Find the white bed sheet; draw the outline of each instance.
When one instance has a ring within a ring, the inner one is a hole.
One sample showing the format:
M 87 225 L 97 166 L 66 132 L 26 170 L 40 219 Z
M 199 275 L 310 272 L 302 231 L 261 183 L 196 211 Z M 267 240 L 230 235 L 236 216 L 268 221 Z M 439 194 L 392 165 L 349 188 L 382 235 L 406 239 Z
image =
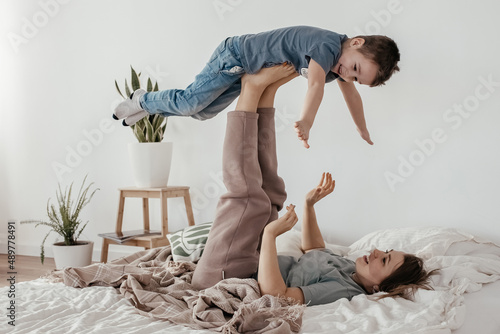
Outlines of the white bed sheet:
M 484 285 L 481 290 L 476 292 L 465 294 L 465 318 L 463 326 L 451 333 L 455 334 L 469 334 L 473 333 L 478 334 L 500 334 L 500 281 L 495 282 Z
M 56 334 L 71 333 L 107 334 L 116 333 L 153 333 L 177 332 L 190 334 L 211 332 L 194 330 L 167 322 L 148 318 L 138 314 L 135 308 L 120 296 L 114 288 L 98 287 L 82 289 L 76 289 L 65 286 L 61 283 L 50 283 L 41 279 L 34 281 L 19 283 L 17 287 L 18 296 L 17 301 L 16 328 L 7 325 L 5 319 L 0 325 L 0 333 L 52 333 Z M 498 314 L 500 307 L 500 281 L 485 285 L 480 291 L 465 295 L 465 321 L 462 327 L 452 332 L 454 334 L 496 334 L 500 333 L 500 318 Z M 330 312 L 324 312 L 328 307 L 310 307 L 306 311 L 301 333 L 330 333 L 332 318 Z M 1 305 L 5 305 L 4 300 L 6 288 L 2 288 L 0 292 L 3 300 Z
M 481 333 L 499 333 L 500 281 L 492 283 L 500 278 L 500 247 L 466 234 L 442 229 L 433 229 L 422 231 L 409 230 L 393 231 L 379 231 L 364 238 L 349 247 L 329 246 L 351 257 L 366 251 L 375 244 L 381 247 L 400 249 L 403 244 L 408 252 L 414 252 L 428 259 L 429 266 L 446 268 L 433 281 L 437 291 L 419 291 L 415 302 L 390 298 L 377 301 L 372 296 L 358 295 L 350 301 L 342 299 L 330 304 L 310 307 L 305 310 L 301 333 L 329 334 L 334 333 L 398 333 L 425 333 L 434 334 L 449 333 L 458 334 Z M 54 284 L 41 279 L 18 284 L 16 288 L 16 326 L 13 333 L 174 333 L 209 333 L 209 331 L 200 331 L 139 315 L 134 307 L 112 288 L 96 287 L 77 289 L 66 287 L 62 283 Z M 7 305 L 7 288 L 1 288 L 0 293 L 0 306 Z M 8 333 L 13 329 L 5 319 L 0 324 L 0 333 Z M 297 234 L 291 233 L 289 239 L 280 245 L 294 244 Z
M 62 283 L 51 283 L 43 279 L 19 283 L 16 288 L 16 324 L 15 329 L 3 320 L 0 324 L 0 333 L 47 334 L 85 334 L 98 334 L 125 333 L 130 334 L 149 333 L 153 334 L 160 333 L 211 333 L 207 331 L 201 331 L 140 315 L 135 308 L 112 287 L 94 287 L 79 289 L 66 286 Z M 1 306 L 5 305 L 6 288 L 1 288 L 0 291 L 2 298 Z

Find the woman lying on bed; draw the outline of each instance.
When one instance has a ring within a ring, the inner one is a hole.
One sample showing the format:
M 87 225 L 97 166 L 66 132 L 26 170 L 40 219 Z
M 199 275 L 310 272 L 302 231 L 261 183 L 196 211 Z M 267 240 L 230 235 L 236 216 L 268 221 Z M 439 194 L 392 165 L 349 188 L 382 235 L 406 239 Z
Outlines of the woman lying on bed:
M 297 76 L 293 67 L 284 65 L 261 70 L 258 75 L 244 75 L 242 79 L 242 90 L 235 111 L 228 112 L 223 154 L 223 178 L 228 192 L 221 196 L 206 247 L 193 275 L 192 285 L 200 290 L 214 285 L 224 278 L 257 278 L 262 294 L 291 297 L 300 303 L 313 305 L 329 303 L 341 298 L 350 298 L 359 294 L 370 294 L 380 291 L 388 292 L 387 296 L 397 296 L 408 297 L 415 288 L 428 288 L 428 273 L 424 270 L 422 260 L 412 255 L 393 250 L 381 251 L 376 249 L 367 256 L 360 257 L 354 262 L 336 255 L 326 248 L 315 215 L 314 204 L 334 191 L 335 183 L 330 173 L 323 174 L 319 185 L 306 195 L 302 231 L 302 248 L 305 254 L 298 260 L 288 256 L 277 256 L 276 238 L 292 228 L 298 220 L 293 205 L 289 205 L 285 215 L 278 219 L 278 212 L 282 209 L 286 196 L 284 181 L 277 175 L 277 165 L 273 98 L 280 86 Z
M 293 205 L 287 207 L 288 212 L 282 217 L 270 223 L 265 227 L 261 245 L 258 280 L 262 294 L 283 295 L 291 297 L 302 303 L 310 305 L 326 304 L 341 298 L 351 298 L 358 294 L 370 294 L 381 291 L 389 292 L 382 297 L 399 296 L 408 298 L 415 289 L 420 288 L 429 289 L 428 280 L 429 274 L 423 269 L 423 260 L 413 255 L 394 250 L 381 251 L 377 249 L 373 250 L 369 255 L 357 258 L 355 262 L 334 254 L 331 250 L 325 248 L 325 244 L 317 223 L 314 206 L 318 201 L 333 192 L 335 184 L 330 173 L 323 173 L 320 184 L 306 195 L 302 225 L 302 249 L 305 254 L 298 260 L 291 256 L 278 256 L 276 249 L 276 237 L 291 229 L 298 220 Z

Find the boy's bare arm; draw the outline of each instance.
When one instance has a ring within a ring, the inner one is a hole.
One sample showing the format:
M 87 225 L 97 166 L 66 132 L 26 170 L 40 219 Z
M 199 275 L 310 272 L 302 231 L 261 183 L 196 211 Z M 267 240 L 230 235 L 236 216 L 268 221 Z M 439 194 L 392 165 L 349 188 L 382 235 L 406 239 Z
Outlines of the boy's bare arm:
M 300 118 L 300 120 L 295 123 L 295 129 L 300 140 L 304 142 L 304 147 L 309 148 L 308 140 L 309 138 L 309 131 L 313 124 L 316 115 L 323 98 L 325 81 L 326 74 L 322 67 L 315 61 L 312 58 L 309 63 L 308 74 L 308 88 Z
M 349 110 L 359 133 L 364 140 L 371 145 L 373 145 L 366 124 L 364 113 L 363 105 L 361 97 L 355 86 L 353 82 L 346 82 L 338 81 L 339 87 L 343 95 Z

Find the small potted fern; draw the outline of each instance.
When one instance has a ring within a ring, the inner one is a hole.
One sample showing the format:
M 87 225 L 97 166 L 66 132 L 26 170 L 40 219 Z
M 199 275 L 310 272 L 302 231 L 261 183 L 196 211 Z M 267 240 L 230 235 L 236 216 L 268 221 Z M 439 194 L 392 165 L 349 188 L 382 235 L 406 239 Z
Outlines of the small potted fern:
M 167 119 L 161 115 L 156 114 L 147 116 L 131 126 L 138 143 L 130 143 L 128 147 L 134 175 L 135 185 L 138 187 L 163 187 L 167 186 L 170 170 L 173 146 L 173 142 L 162 142 L 167 124 Z M 125 99 L 134 91 L 141 88 L 141 82 L 140 78 L 141 74 L 136 72 L 131 66 L 131 88 L 125 78 L 125 96 L 121 91 L 118 84 L 115 79 L 115 86 L 119 94 Z M 147 78 L 146 90 L 149 92 L 154 91 L 158 91 L 158 82 L 153 85 L 151 78 Z
M 29 220 L 21 221 L 21 224 L 29 223 L 36 224 L 35 227 L 42 225 L 51 228 L 42 240 L 40 258 L 43 265 L 45 257 L 45 242 L 48 236 L 53 232 L 59 234 L 65 241 L 53 243 L 53 251 L 56 268 L 61 269 L 68 267 L 80 267 L 90 265 L 92 260 L 93 242 L 78 240 L 82 232 L 89 222 L 83 223 L 80 217 L 81 211 L 90 201 L 98 189 L 91 190 L 92 183 L 84 188 L 87 177 L 85 177 L 78 193 L 75 202 L 72 198 L 73 183 L 62 192 L 60 184 L 56 193 L 56 198 L 58 206 L 50 203 L 50 197 L 47 203 L 47 211 L 48 221 L 42 220 Z

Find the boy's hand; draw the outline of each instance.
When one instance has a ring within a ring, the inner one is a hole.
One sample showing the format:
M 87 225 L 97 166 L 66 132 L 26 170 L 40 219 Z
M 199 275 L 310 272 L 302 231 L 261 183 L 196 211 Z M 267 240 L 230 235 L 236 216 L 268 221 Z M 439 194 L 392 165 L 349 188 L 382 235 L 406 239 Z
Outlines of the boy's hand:
M 287 213 L 278 219 L 271 222 L 265 227 L 264 232 L 276 238 L 280 235 L 290 230 L 297 222 L 298 218 L 294 210 L 296 205 L 291 204 L 286 207 Z
M 364 139 L 368 144 L 372 145 L 375 144 L 371 141 L 370 137 L 370 135 L 368 131 L 369 130 L 360 130 L 359 128 L 357 129 L 363 140 Z
M 296 122 L 295 121 L 294 126 L 295 130 L 299 139 L 299 140 L 303 141 L 304 146 L 305 148 L 309 148 L 310 147 L 308 143 L 309 135 L 309 131 L 311 127 L 311 125 L 306 122 L 302 120 L 300 120 Z
M 332 193 L 335 187 L 335 180 L 332 180 L 332 177 L 330 173 L 323 173 L 321 180 L 318 186 L 310 191 L 306 196 L 306 205 L 313 205 L 326 196 Z

